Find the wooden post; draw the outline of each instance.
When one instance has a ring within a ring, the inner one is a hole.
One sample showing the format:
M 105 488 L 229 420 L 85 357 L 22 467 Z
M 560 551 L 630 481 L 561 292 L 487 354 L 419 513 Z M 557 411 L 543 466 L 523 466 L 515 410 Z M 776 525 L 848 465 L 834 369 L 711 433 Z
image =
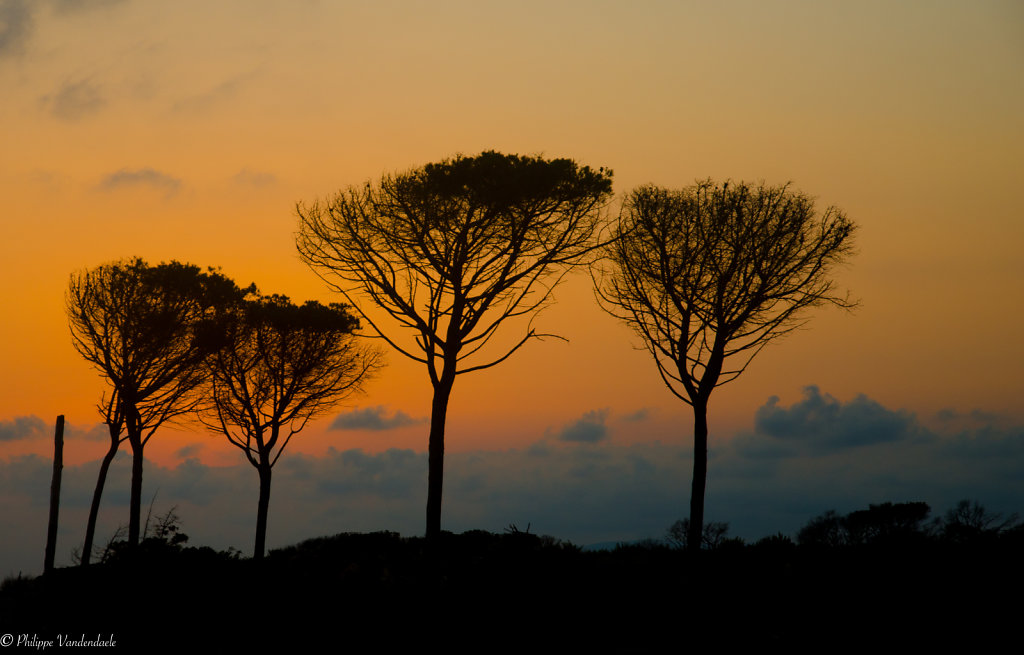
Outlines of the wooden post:
M 44 574 L 52 572 L 55 554 L 57 534 L 62 466 L 63 437 L 64 423 L 64 415 L 59 415 L 56 419 L 53 471 L 51 485 L 50 506 L 48 530 L 44 566 Z

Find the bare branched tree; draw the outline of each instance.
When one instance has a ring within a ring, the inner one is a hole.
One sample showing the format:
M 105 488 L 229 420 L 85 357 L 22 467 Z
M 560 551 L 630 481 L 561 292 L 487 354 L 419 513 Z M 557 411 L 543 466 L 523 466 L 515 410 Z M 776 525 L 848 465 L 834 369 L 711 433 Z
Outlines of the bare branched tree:
M 105 378 L 110 389 L 101 409 L 112 431 L 116 429 L 120 440 L 121 423 L 133 454 L 128 544 L 139 544 L 144 447 L 161 424 L 192 414 L 201 397 L 196 392 L 205 380 L 204 358 L 217 346 L 221 331 L 218 322 L 226 307 L 240 302 L 247 292 L 216 271 L 203 272 L 197 267 L 174 262 L 150 266 L 139 258 L 100 266 L 72 276 L 66 300 L 73 345 Z
M 361 390 L 363 384 L 380 365 L 380 353 L 359 344 L 353 334 L 359 323 L 342 304 L 324 305 L 311 301 L 301 306 L 293 305 L 287 297 L 274 295 L 247 301 L 229 327 L 225 346 L 208 359 L 212 403 L 201 415 L 206 426 L 226 436 L 230 443 L 242 450 L 248 460 L 258 471 L 260 484 L 254 558 L 263 559 L 265 547 L 272 470 L 292 437 L 303 429 L 309 420 L 329 411 L 346 398 Z
M 567 159 L 548 160 L 487 152 L 474 157 L 458 157 L 401 174 L 384 176 L 379 184 L 347 189 L 326 202 L 297 206 L 300 223 L 297 245 L 303 260 L 356 308 L 360 299 L 368 299 L 393 318 L 387 326 L 360 309 L 361 316 L 393 349 L 426 366 L 433 389 L 429 450 L 427 536 L 435 536 L 440 530 L 445 421 L 455 376 L 497 365 L 531 339 L 552 336 L 537 332 L 530 321 L 511 346 L 486 348 L 502 323 L 510 319 L 533 315 L 543 307 L 567 269 L 582 262 L 594 248 L 601 213 L 611 193 L 611 171 L 581 167 Z
M 827 303 L 850 309 L 854 303 L 836 291 L 831 276 L 835 267 L 850 256 L 855 225 L 833 206 L 818 215 L 811 198 L 785 187 L 707 182 L 676 191 L 647 186 L 636 189 L 626 198 L 613 239 L 605 248 L 602 263 L 593 269 L 599 301 L 605 310 L 631 325 L 655 360 L 659 374 L 671 392 L 694 409 L 694 461 L 688 541 L 689 548 L 698 549 L 702 533 L 707 461 L 707 407 L 713 389 L 737 378 L 765 345 L 801 326 L 807 309 Z

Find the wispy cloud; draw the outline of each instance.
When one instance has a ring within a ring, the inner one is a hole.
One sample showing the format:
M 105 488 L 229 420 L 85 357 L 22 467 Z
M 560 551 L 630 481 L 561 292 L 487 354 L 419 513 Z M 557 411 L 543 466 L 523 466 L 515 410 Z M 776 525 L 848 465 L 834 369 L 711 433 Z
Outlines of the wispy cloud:
M 352 410 L 338 415 L 330 425 L 330 429 L 345 430 L 360 430 L 383 431 L 426 422 L 426 418 L 414 418 L 398 410 L 388 417 L 385 405 Z
M 197 457 L 205 446 L 201 443 L 190 443 L 178 449 L 175 453 L 175 457 L 186 459 L 184 458 Z
M 650 408 L 642 408 L 618 418 L 619 421 L 626 422 L 642 422 L 650 418 L 651 412 Z
M 24 53 L 33 33 L 38 12 L 47 5 L 59 14 L 68 14 L 121 4 L 125 4 L 128 0 L 48 0 L 0 0 L 0 57 L 20 55 Z
M 71 13 L 127 3 L 128 0 L 49 0 L 56 11 L 62 13 Z
M 259 71 L 253 71 L 234 75 L 206 91 L 184 98 L 173 105 L 173 110 L 178 112 L 193 113 L 200 113 L 205 112 L 236 96 L 243 87 L 252 79 L 259 75 Z
M 272 173 L 260 171 L 256 171 L 245 168 L 231 178 L 234 183 L 240 186 L 260 188 L 270 186 L 277 182 L 276 176 Z
M 163 190 L 169 196 L 177 192 L 181 185 L 181 179 L 148 167 L 139 169 L 122 169 L 106 176 L 99 184 L 99 188 L 106 191 L 115 191 L 120 189 L 136 187 L 149 187 Z
M 0 421 L 0 442 L 31 439 L 45 436 L 47 427 L 43 420 L 36 416 L 21 416 L 9 421 Z
M 563 441 L 572 442 L 595 443 L 607 438 L 608 432 L 605 422 L 609 413 L 609 409 L 600 409 L 586 412 L 583 417 L 563 428 L 557 437 Z
M 60 120 L 75 121 L 97 112 L 106 104 L 99 87 L 90 80 L 85 79 L 73 82 L 65 82 L 55 94 L 40 97 L 40 103 L 49 110 L 52 115 Z
M 30 0 L 5 0 L 0 3 L 0 57 L 17 55 L 23 53 L 34 26 L 34 17 L 32 12 L 35 4 Z
M 0 421 L 0 442 L 7 442 L 38 439 L 52 439 L 54 435 L 55 423 L 44 420 L 37 415 L 19 417 L 5 421 Z M 65 440 L 72 439 L 82 439 L 94 441 L 109 439 L 109 433 L 106 424 L 94 424 L 84 428 L 65 422 L 63 432 Z

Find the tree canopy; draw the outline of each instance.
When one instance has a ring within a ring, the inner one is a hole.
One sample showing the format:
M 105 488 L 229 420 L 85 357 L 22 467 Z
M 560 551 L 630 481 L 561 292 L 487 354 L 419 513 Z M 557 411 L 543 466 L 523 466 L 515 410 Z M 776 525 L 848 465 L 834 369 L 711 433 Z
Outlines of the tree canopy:
M 138 258 L 103 265 L 71 276 L 66 302 L 73 344 L 76 350 L 104 376 L 110 389 L 102 407 L 106 407 L 107 420 L 121 421 L 134 454 L 129 525 L 129 542 L 139 543 L 143 449 L 161 424 L 191 414 L 201 397 L 196 393 L 206 379 L 202 361 L 220 346 L 221 324 L 226 307 L 239 303 L 250 290 L 238 288 L 234 282 L 212 269 L 205 272 L 195 266 L 174 262 L 152 266 Z
M 380 365 L 380 353 L 359 344 L 353 334 L 359 323 L 342 304 L 321 305 L 313 300 L 297 307 L 286 296 L 274 295 L 251 299 L 238 308 L 232 321 L 227 322 L 226 343 L 208 359 L 211 403 L 204 414 L 204 423 L 227 437 L 259 472 L 260 488 L 254 556 L 261 559 L 264 551 L 272 467 L 276 464 L 292 437 L 303 429 L 308 421 L 329 411 L 350 395 L 359 391 L 366 380 Z
M 599 211 L 611 192 L 610 171 L 595 171 L 566 159 L 550 160 L 488 152 L 475 157 L 458 157 L 398 175 L 385 175 L 377 186 L 350 187 L 327 201 L 297 206 L 300 223 L 298 246 L 302 258 L 358 309 L 360 297 L 368 298 L 416 336 L 414 346 L 403 342 L 397 330 L 389 329 L 362 312 L 368 323 L 399 352 L 426 365 L 436 385 L 446 364 L 445 355 L 455 353 L 456 375 L 495 365 L 530 338 L 542 336 L 531 329 L 512 348 L 481 363 L 463 366 L 462 362 L 482 349 L 504 319 L 529 314 L 544 305 L 567 266 L 578 262 L 593 249 Z
M 485 349 L 504 321 L 533 314 L 548 302 L 552 290 L 568 268 L 580 263 L 594 250 L 602 211 L 611 194 L 611 171 L 576 165 L 575 161 L 485 152 L 473 157 L 460 156 L 400 174 L 382 176 L 380 183 L 348 188 L 327 201 L 297 206 L 300 226 L 297 244 L 301 257 L 333 288 L 344 295 L 377 334 L 404 355 L 426 366 L 434 391 L 431 426 L 427 534 L 439 532 L 444 423 L 454 376 L 497 365 L 531 339 L 545 336 L 528 323 L 523 332 L 507 346 Z M 385 311 L 392 322 L 386 324 L 359 305 L 364 298 Z
M 660 375 L 671 392 L 695 409 L 695 455 L 689 545 L 698 548 L 701 533 L 707 450 L 707 404 L 713 389 L 737 378 L 766 344 L 802 325 L 807 309 L 820 305 L 854 306 L 848 295 L 838 293 L 831 274 L 851 253 L 855 225 L 839 210 L 831 206 L 819 215 L 811 198 L 784 185 L 776 187 L 706 180 L 678 191 L 643 185 L 627 196 L 611 241 L 603 250 L 603 264 L 596 269 L 595 284 L 602 308 L 631 325 L 655 360 Z

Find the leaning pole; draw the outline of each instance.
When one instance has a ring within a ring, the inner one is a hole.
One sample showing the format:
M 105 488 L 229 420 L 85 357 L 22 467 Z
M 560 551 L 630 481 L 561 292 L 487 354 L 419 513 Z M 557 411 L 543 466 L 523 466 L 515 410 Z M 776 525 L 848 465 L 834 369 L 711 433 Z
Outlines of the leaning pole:
M 44 566 L 44 574 L 52 572 L 55 555 L 58 521 L 59 506 L 62 466 L 64 415 L 59 415 L 56 419 L 53 470 L 51 484 L 49 520 Z

